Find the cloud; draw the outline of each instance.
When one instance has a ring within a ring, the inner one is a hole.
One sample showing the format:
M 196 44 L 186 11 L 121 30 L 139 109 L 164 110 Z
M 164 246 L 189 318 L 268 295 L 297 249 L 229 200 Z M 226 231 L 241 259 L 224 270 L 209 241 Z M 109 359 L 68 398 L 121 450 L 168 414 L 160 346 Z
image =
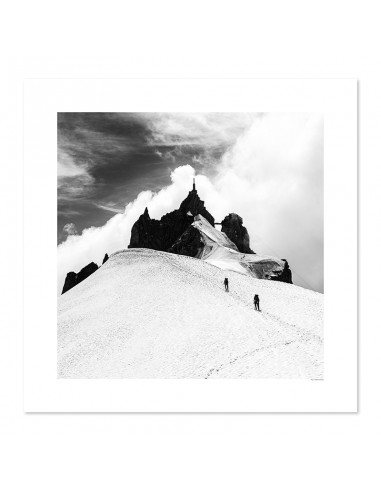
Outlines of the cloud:
M 114 205 L 112 204 L 99 204 L 95 203 L 94 205 L 98 208 L 100 208 L 100 209 L 115 213 L 123 213 L 123 210 L 122 210 Z
M 324 145 L 323 138 L 323 117 L 318 114 L 297 114 L 268 114 L 255 121 L 251 127 L 239 137 L 235 145 L 224 155 L 221 166 L 214 182 L 216 188 L 223 196 L 229 196 L 229 205 L 244 218 L 244 222 L 249 231 L 254 251 L 271 254 L 287 258 L 294 273 L 295 281 L 300 285 L 323 291 L 323 231 L 324 227 L 323 178 Z
M 82 176 L 87 174 L 86 168 L 78 165 L 72 157 L 66 152 L 58 147 L 57 164 L 57 172 L 59 178 L 64 177 L 62 178 Z
M 228 117 L 219 115 L 207 118 L 199 115 L 155 115 L 151 121 L 153 141 L 172 142 L 176 134 L 185 141 L 198 142 L 206 148 L 213 145 L 213 137 L 219 142 L 231 140 L 218 160 L 215 172 L 207 176 L 198 172 L 196 181 L 199 194 L 209 211 L 219 221 L 232 211 L 242 216 L 250 235 L 252 249 L 261 254 L 272 254 L 288 260 L 293 271 L 296 284 L 323 292 L 323 118 L 319 114 L 290 114 L 267 114 L 244 116 L 240 124 L 237 115 L 227 124 Z M 142 191 L 133 202 L 128 203 L 123 213 L 118 213 L 103 226 L 87 228 L 79 235 L 70 235 L 67 240 L 58 246 L 58 291 L 60 292 L 67 272 L 79 270 L 92 261 L 100 264 L 105 252 L 109 254 L 128 247 L 131 228 L 147 205 L 152 218 L 158 218 L 178 207 L 191 188 L 195 170 L 190 164 L 177 167 L 171 174 L 171 183 L 156 193 L 150 190 Z M 196 153 L 196 161 L 203 158 L 202 153 Z
M 68 236 L 77 234 L 77 229 L 74 223 L 68 223 L 63 226 L 63 232 L 68 235 Z
M 79 232 L 92 225 L 100 226 L 109 215 L 98 211 L 117 213 L 120 206 L 135 199 L 141 190 L 148 189 L 156 192 L 169 184 L 170 172 L 177 167 L 191 163 L 197 171 L 212 177 L 215 173 L 222 156 L 257 115 L 241 113 L 57 113 L 58 149 L 58 202 L 57 241 L 62 240 L 62 228 L 65 223 L 71 222 L 71 218 L 76 211 L 80 210 L 80 217 L 75 219 Z M 115 209 L 111 210 L 109 203 L 118 204 Z M 109 209 L 95 206 L 99 204 Z
M 79 196 L 83 195 L 85 191 L 92 187 L 94 183 L 94 178 L 89 173 L 90 164 L 82 162 L 80 166 L 67 152 L 58 147 L 57 164 L 57 174 L 58 196 L 60 201 L 69 200 Z
M 244 129 L 250 126 L 254 120 L 258 117 L 258 114 L 252 113 L 222 113 L 217 112 L 213 113 L 152 113 L 146 114 L 142 113 L 142 118 L 150 131 L 150 135 L 147 142 L 152 145 L 175 146 L 184 146 L 197 145 L 204 149 L 212 148 L 220 146 L 225 147 L 234 142 Z

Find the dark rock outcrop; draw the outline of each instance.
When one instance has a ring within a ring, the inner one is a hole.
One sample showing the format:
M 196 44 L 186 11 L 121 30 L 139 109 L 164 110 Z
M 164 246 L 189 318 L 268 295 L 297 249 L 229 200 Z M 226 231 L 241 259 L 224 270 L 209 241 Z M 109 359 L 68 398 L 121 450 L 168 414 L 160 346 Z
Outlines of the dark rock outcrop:
M 168 252 L 177 254 L 182 255 L 194 257 L 200 257 L 202 251 L 204 247 L 204 243 L 202 239 L 202 236 L 199 230 L 192 226 L 189 226 L 187 229 L 180 237 L 172 246 L 168 251 Z
M 148 248 L 161 251 L 168 251 L 193 222 L 195 216 L 201 213 L 214 227 L 214 217 L 205 209 L 204 202 L 199 197 L 195 188 L 189 192 L 187 197 L 180 205 L 179 209 L 165 215 L 159 220 L 150 218 L 147 208 L 132 227 L 130 243 L 128 248 Z
M 290 268 L 289 267 L 288 261 L 286 259 L 282 259 L 285 263 L 282 273 L 275 278 L 272 279 L 274 280 L 281 281 L 283 282 L 292 284 L 292 272 Z
M 148 248 L 161 251 L 167 251 L 172 245 L 190 225 L 193 221 L 193 217 L 179 210 L 176 210 L 163 216 L 160 220 L 150 219 L 147 207 L 136 223 L 132 226 L 129 248 Z
M 66 277 L 63 288 L 62 293 L 62 294 L 74 287 L 77 283 L 76 278 L 77 280 L 77 274 L 74 272 L 69 272 Z
M 275 274 L 267 276 L 266 278 L 270 280 L 274 280 L 283 282 L 293 284 L 292 279 L 292 272 L 286 259 L 281 260 L 285 262 L 283 270 L 280 271 Z
M 201 215 L 214 227 L 215 223 L 213 216 L 207 211 L 204 205 L 204 201 L 200 199 L 197 192 L 195 188 L 191 191 L 190 191 L 187 197 L 180 205 L 179 210 L 187 214 L 189 211 L 192 216 Z
M 77 275 L 77 284 L 83 281 L 84 280 L 98 269 L 98 265 L 93 262 L 90 263 L 82 269 L 80 271 Z
M 160 225 L 159 221 L 150 218 L 147 207 L 144 212 L 134 224 L 131 230 L 131 236 L 130 241 L 129 248 L 146 248 L 162 250 L 162 239 L 163 238 L 159 237 L 160 231 Z
M 62 294 L 66 292 L 84 280 L 98 269 L 98 265 L 92 262 L 80 270 L 77 274 L 74 272 L 69 272 L 66 277 L 63 289 Z
M 230 240 L 235 244 L 240 252 L 250 254 L 254 253 L 250 248 L 250 239 L 247 230 L 243 225 L 243 221 L 241 217 L 235 213 L 231 213 L 225 217 L 221 223 L 221 232 L 225 233 Z
M 108 254 L 106 253 L 103 259 L 102 264 L 104 264 L 109 258 Z

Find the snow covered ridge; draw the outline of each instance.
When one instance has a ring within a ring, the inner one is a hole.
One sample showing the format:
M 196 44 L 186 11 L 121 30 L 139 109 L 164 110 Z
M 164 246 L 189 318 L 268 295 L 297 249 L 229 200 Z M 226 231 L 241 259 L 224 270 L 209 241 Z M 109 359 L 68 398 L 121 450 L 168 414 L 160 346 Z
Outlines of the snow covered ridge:
M 227 272 L 215 266 L 212 261 L 229 261 L 225 249 L 233 255 L 238 253 L 227 244 L 220 246 L 220 236 L 208 253 L 205 247 L 206 260 L 147 249 L 130 249 L 115 253 L 95 272 L 58 299 L 58 377 L 63 378 L 323 378 L 323 295 L 294 285 L 281 282 L 272 282 L 234 271 Z M 253 294 L 259 294 L 262 312 L 254 311 Z M 202 220 L 195 223 L 206 236 L 210 231 Z M 224 292 L 223 279 L 229 277 L 229 292 Z

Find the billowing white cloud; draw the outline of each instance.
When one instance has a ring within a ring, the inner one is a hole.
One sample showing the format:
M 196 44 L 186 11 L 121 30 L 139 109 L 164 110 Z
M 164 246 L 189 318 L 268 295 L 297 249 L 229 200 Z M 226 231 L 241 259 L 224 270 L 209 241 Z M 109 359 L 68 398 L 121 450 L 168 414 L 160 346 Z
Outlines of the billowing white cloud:
M 222 196 L 228 196 L 230 200 L 229 207 L 243 217 L 251 238 L 252 249 L 260 253 L 273 254 L 282 258 L 287 258 L 294 273 L 294 282 L 323 292 L 323 230 L 324 226 L 323 183 L 324 156 L 323 119 L 322 114 L 295 114 L 266 114 L 254 121 L 250 128 L 239 137 L 235 145 L 225 154 L 214 184 Z
M 230 212 L 235 212 L 242 216 L 251 238 L 251 247 L 258 253 L 274 255 L 288 260 L 293 271 L 295 284 L 323 291 L 323 118 L 319 114 L 291 114 L 263 114 L 245 118 L 240 126 L 236 120 L 224 127 L 222 117 L 216 117 L 204 138 L 204 144 L 225 127 L 221 140 L 229 135 L 229 126 L 240 127 L 232 143 L 219 162 L 217 174 L 210 178 L 200 175 L 196 179 L 199 195 L 218 222 Z M 116 214 L 102 227 L 85 229 L 81 235 L 72 235 L 58 246 L 58 291 L 61 292 L 66 272 L 79 270 L 92 260 L 100 264 L 105 253 L 109 254 L 124 248 L 129 244 L 131 227 L 147 206 L 151 217 L 159 219 L 162 215 L 178 207 L 191 188 L 194 171 L 190 164 L 176 167 L 171 176 L 171 185 L 156 193 L 147 190 L 140 193 L 135 201 L 127 204 L 124 212 Z M 183 118 L 176 117 L 173 121 L 166 114 L 162 121 L 158 115 L 152 123 L 163 141 L 172 140 L 179 132 L 184 135 L 184 141 L 196 139 L 202 129 L 208 127 L 207 121 L 198 116 L 192 120 L 191 115 Z

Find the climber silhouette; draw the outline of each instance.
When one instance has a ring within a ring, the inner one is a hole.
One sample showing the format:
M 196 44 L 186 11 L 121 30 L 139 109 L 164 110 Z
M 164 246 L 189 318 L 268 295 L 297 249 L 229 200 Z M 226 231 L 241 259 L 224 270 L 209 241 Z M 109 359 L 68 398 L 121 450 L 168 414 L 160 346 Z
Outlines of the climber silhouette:
M 225 290 L 225 291 L 229 291 L 228 278 L 225 278 L 224 282 Z
M 259 298 L 258 294 L 255 294 L 254 297 L 254 304 L 255 310 L 256 310 L 260 311 L 259 302 L 260 301 Z

